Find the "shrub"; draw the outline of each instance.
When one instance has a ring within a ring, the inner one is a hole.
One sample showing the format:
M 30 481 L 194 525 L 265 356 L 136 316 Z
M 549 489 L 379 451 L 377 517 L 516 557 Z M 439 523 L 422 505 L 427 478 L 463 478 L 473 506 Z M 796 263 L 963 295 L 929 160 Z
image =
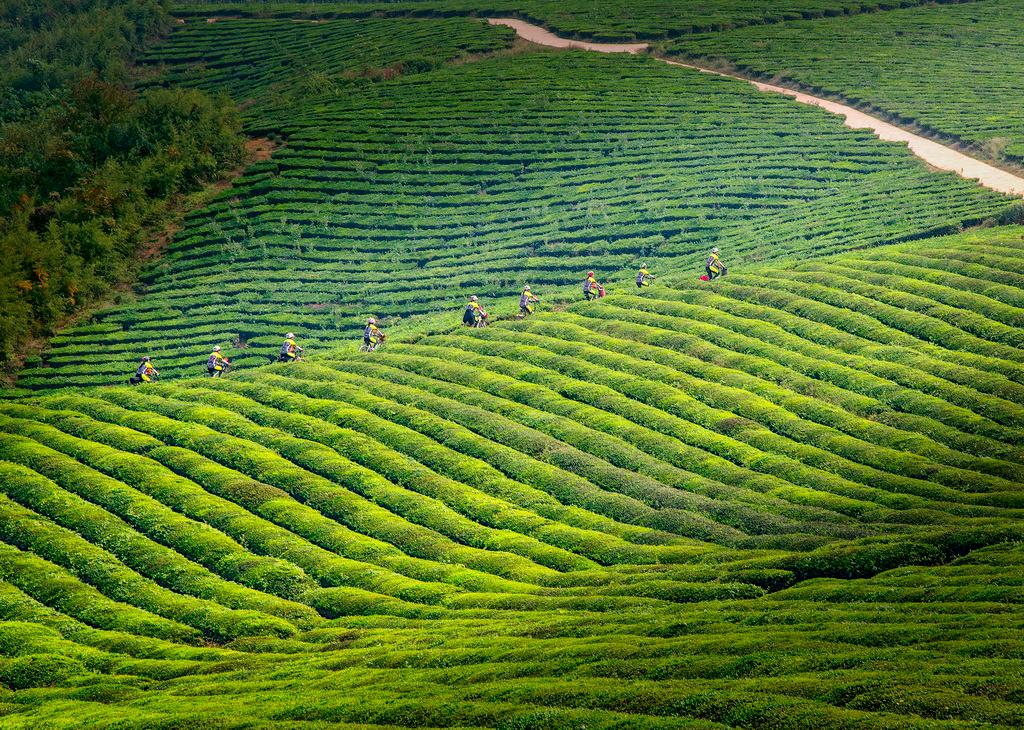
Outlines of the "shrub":
M 10 659 L 0 659 L 0 683 L 12 689 L 19 690 L 37 687 L 47 687 L 61 685 L 76 675 L 84 673 L 84 667 L 78 662 L 68 657 L 56 654 L 29 654 Z

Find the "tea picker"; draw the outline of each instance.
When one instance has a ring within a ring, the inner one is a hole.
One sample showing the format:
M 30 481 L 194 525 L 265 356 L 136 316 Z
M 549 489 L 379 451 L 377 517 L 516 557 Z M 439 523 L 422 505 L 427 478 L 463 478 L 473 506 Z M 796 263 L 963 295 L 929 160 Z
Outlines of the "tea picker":
M 295 341 L 295 334 L 291 332 L 286 334 L 286 338 L 282 344 L 279 354 L 278 362 L 296 362 L 301 361 L 301 355 L 303 348 L 297 345 Z
M 728 272 L 726 267 L 719 257 L 719 247 L 713 247 L 705 262 L 706 274 L 700 278 L 705 281 L 711 281 L 721 276 L 725 276 Z
M 363 335 L 363 344 L 360 348 L 360 351 L 367 352 L 373 352 L 384 343 L 386 336 L 384 332 L 376 326 L 376 321 L 374 317 L 369 317 Z
M 224 372 L 230 368 L 230 363 L 229 359 L 222 355 L 220 346 L 215 346 L 207 361 L 207 371 L 210 377 L 220 377 Z
M 150 356 L 144 356 L 141 361 L 135 373 L 128 381 L 129 385 L 137 385 L 141 383 L 146 383 L 153 382 L 159 377 L 159 373 L 153 365 Z

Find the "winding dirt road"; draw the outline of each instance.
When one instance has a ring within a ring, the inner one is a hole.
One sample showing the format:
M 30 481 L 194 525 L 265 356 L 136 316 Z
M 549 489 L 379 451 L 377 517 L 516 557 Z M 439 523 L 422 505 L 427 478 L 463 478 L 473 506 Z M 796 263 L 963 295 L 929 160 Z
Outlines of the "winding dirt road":
M 775 85 L 750 80 L 739 76 L 713 71 L 692 65 L 660 58 L 664 63 L 748 82 L 763 91 L 784 94 L 801 103 L 820 107 L 830 112 L 844 117 L 846 126 L 857 129 L 868 128 L 882 140 L 906 143 L 911 152 L 935 168 L 953 172 L 967 179 L 977 180 L 981 185 L 1003 193 L 1024 197 L 1024 178 L 998 168 L 946 146 L 918 135 L 848 106 Z M 512 27 L 521 38 L 541 45 L 558 48 L 576 48 L 604 53 L 639 53 L 647 50 L 649 44 L 641 43 L 625 44 L 593 43 L 562 38 L 542 28 L 517 19 L 489 18 L 489 24 Z

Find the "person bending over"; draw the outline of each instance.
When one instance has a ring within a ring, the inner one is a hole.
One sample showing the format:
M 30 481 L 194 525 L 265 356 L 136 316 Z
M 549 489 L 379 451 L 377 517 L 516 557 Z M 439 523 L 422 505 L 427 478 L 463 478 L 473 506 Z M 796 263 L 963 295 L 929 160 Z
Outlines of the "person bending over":
M 302 360 L 300 356 L 304 349 L 295 343 L 295 337 L 294 333 L 290 332 L 286 334 L 286 338 L 282 344 L 279 354 L 278 362 L 294 362 Z
M 651 286 L 651 283 L 656 277 L 650 274 L 646 264 L 641 264 L 636 279 L 636 284 L 638 288 Z
M 207 370 L 210 377 L 220 377 L 226 369 L 230 368 L 230 361 L 221 352 L 221 346 L 215 346 L 211 354 L 208 358 L 207 365 Z
M 471 327 L 482 327 L 487 325 L 487 319 L 488 315 L 479 303 L 477 295 L 471 295 L 465 310 L 463 319 L 464 325 Z
M 727 274 L 727 269 L 720 259 L 718 247 L 713 247 L 705 262 L 706 270 L 706 274 L 709 280 L 711 280 Z
M 142 359 L 135 373 L 129 381 L 129 384 L 134 385 L 153 382 L 159 377 L 159 373 L 153 365 L 149 356 L 142 357 Z

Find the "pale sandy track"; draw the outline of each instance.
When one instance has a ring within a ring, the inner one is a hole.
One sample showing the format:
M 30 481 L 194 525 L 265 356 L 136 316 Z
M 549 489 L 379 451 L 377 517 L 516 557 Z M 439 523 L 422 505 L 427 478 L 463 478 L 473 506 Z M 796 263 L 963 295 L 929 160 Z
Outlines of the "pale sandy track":
M 956 150 L 901 128 L 846 105 L 775 85 L 750 80 L 739 76 L 708 70 L 692 65 L 660 58 L 668 64 L 745 81 L 764 91 L 787 95 L 802 103 L 819 107 L 845 118 L 846 126 L 857 129 L 868 128 L 882 140 L 906 143 L 914 154 L 935 168 L 953 172 L 965 178 L 977 180 L 981 185 L 997 191 L 1024 197 L 1024 178 L 993 166 Z M 542 28 L 517 19 L 491 18 L 488 23 L 511 27 L 524 39 L 541 45 L 558 48 L 576 48 L 604 53 L 639 53 L 649 48 L 646 43 L 618 44 L 594 43 L 562 38 Z
M 648 44 L 644 43 L 623 44 L 619 43 L 598 43 L 573 40 L 560 37 L 538 26 L 517 19 L 497 18 L 489 18 L 488 23 L 492 25 L 501 25 L 513 28 L 519 36 L 527 40 L 541 45 L 558 48 L 576 48 L 604 53 L 629 53 L 633 54 L 641 52 L 648 48 Z

